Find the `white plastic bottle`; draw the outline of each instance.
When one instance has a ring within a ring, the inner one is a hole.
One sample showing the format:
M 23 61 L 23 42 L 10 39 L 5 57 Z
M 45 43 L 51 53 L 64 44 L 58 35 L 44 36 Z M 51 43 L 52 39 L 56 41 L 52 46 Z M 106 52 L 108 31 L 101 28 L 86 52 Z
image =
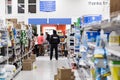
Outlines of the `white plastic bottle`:
M 109 46 L 119 46 L 119 35 L 114 31 L 113 30 L 110 34 L 109 39 Z

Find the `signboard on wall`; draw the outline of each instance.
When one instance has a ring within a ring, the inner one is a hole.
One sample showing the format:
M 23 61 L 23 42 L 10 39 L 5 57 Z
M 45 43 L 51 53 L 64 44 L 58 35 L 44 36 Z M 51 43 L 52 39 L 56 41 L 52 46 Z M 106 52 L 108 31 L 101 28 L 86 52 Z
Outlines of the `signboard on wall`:
M 52 12 L 56 10 L 56 1 L 54 0 L 40 0 L 40 11 L 45 12 Z
M 52 35 L 53 34 L 53 30 L 56 30 L 56 27 L 51 27 L 47 26 L 49 27 L 44 27 L 43 30 L 44 35 L 46 31 L 47 33 L 48 31 L 48 34 Z

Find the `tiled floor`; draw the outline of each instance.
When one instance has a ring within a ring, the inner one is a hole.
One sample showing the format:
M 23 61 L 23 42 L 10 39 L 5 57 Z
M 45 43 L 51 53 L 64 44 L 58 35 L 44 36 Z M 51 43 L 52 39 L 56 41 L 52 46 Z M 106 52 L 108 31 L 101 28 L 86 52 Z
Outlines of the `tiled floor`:
M 43 56 L 45 57 L 38 57 L 35 63 L 34 62 L 34 66 L 37 66 L 36 70 L 35 68 L 31 71 L 22 71 L 16 76 L 14 80 L 54 80 L 54 76 L 57 72 L 57 68 L 60 67 L 64 66 L 65 67 L 69 68 L 69 66 L 66 58 L 61 57 L 61 59 L 60 57 L 58 61 L 57 62 L 54 58 L 52 61 L 50 61 L 48 56 Z M 76 80 L 79 80 L 81 79 L 78 79 L 76 76 Z

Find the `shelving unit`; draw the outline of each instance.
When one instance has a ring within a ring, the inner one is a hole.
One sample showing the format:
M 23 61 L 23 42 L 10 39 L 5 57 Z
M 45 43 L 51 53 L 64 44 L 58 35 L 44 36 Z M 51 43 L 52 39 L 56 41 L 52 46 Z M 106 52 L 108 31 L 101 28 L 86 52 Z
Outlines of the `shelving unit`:
M 14 73 L 14 74 L 10 76 L 5 80 L 13 80 L 16 75 L 21 71 L 22 67 L 21 65 Z
M 111 54 L 112 54 L 116 56 L 120 57 L 120 46 L 110 46 L 112 47 L 108 46 L 107 49 L 110 55 Z M 89 47 L 94 48 L 95 48 L 96 44 L 95 46 L 95 43 L 88 42 Z
M 11 27 L 13 28 L 6 27 L 9 29 L 0 28 L 0 32 L 1 34 L 0 39 L 4 39 L 2 40 L 4 41 L 0 40 L 1 41 L 3 42 L 0 42 L 0 51 L 1 49 L 0 56 L 0 66 L 2 66 L 2 64 L 4 69 L 4 65 L 14 66 L 15 66 L 16 70 L 16 71 L 8 75 L 6 75 L 4 76 L 8 76 L 6 78 L 6 80 L 13 80 L 16 75 L 22 70 L 22 62 L 26 57 L 30 57 L 31 54 L 33 49 L 32 40 L 31 38 L 30 45 L 29 51 L 28 49 L 27 51 L 28 47 L 28 43 L 24 45 L 27 45 L 23 47 L 25 48 L 21 48 L 21 44 L 22 45 L 20 40 L 21 38 L 21 33 L 22 29 L 18 29 L 15 27 Z M 29 30 L 25 30 L 26 32 L 26 38 L 25 36 L 26 42 L 28 41 L 27 32 Z M 32 37 L 32 33 L 29 35 Z M 21 50 L 23 50 L 22 54 L 21 51 Z M 4 73 L 6 74 L 8 72 Z M 5 42 L 6 39 L 6 44 Z M 11 42 L 11 44 L 9 43 Z M 4 51 L 4 55 L 3 53 Z M 0 77 L 2 77 L 1 75 Z M 9 41 L 10 39 L 10 42 Z
M 120 18 L 118 14 L 116 17 L 113 17 L 109 20 L 105 20 L 98 23 L 96 23 L 89 25 L 85 27 L 84 28 L 85 31 L 93 30 L 94 31 L 101 29 L 103 29 L 105 33 L 108 32 L 110 32 L 114 30 L 115 31 L 120 31 Z M 80 75 L 81 80 L 93 80 L 90 78 L 92 78 L 90 73 L 90 69 L 95 66 L 93 60 L 92 62 L 93 54 L 90 54 L 91 58 L 90 56 L 87 61 L 84 63 L 90 67 L 86 69 L 85 68 L 79 67 L 78 72 Z M 108 44 L 106 48 L 109 54 L 107 56 L 108 62 L 113 61 L 120 61 L 120 46 L 110 46 Z M 91 50 L 92 51 L 95 49 L 96 45 L 96 43 L 94 42 L 88 42 L 88 44 L 87 42 L 88 46 Z M 75 55 L 71 56 L 73 57 L 70 56 L 68 57 L 70 58 L 68 58 L 70 62 L 73 62 L 77 63 L 76 57 L 73 56 L 77 56 Z M 110 80 L 112 79 L 111 76 L 107 76 L 111 78 L 107 78 Z M 70 63 L 68 64 L 72 65 Z M 72 38 L 74 37 L 69 37 Z M 84 76 L 85 75 L 87 76 Z
M 7 41 L 6 42 L 7 38 L 7 31 L 5 27 L 4 28 L 0 28 L 0 35 L 1 33 L 0 40 L 1 38 L 0 47 L 0 51 L 1 49 L 0 53 L 1 57 L 0 59 L 0 63 L 6 62 L 11 56 L 12 55 L 7 56 L 6 52 L 7 54 L 7 43 L 6 45 Z M 3 49 L 3 47 L 4 47 L 4 48 Z

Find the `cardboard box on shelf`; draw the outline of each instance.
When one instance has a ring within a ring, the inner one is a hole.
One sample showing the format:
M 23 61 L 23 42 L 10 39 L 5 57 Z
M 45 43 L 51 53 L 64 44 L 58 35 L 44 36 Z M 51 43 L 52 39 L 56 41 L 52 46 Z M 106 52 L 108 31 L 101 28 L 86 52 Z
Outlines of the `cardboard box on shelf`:
M 6 19 L 6 21 L 9 21 L 14 23 L 12 24 L 17 24 L 17 18 L 13 18 L 9 19 Z
M 7 26 L 12 27 L 12 26 L 15 27 L 17 26 L 17 19 L 16 18 L 12 18 L 10 19 L 6 19 Z
M 31 59 L 29 58 L 24 60 L 23 61 L 23 65 L 22 63 L 23 69 L 24 70 L 32 70 L 33 68 L 33 64 Z
M 28 59 L 24 59 L 23 62 L 32 62 L 31 58 L 26 58 Z
M 31 54 L 30 59 L 31 57 L 32 62 L 35 62 L 36 60 L 36 55 L 35 54 Z
M 17 24 L 15 28 L 17 29 L 21 29 L 21 24 Z
M 33 68 L 33 63 L 31 62 L 23 62 L 22 66 L 23 64 L 23 70 L 32 70 Z
M 71 76 L 74 76 L 74 72 L 71 72 Z

